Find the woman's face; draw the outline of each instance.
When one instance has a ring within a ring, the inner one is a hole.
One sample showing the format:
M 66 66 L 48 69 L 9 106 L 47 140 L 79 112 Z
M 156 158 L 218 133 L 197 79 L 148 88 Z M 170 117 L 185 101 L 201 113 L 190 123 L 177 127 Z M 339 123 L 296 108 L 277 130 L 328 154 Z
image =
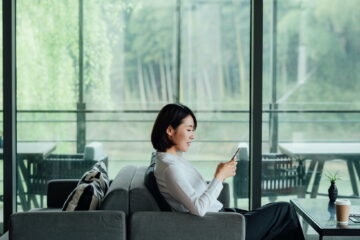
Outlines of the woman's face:
M 189 115 L 183 119 L 181 124 L 175 129 L 170 126 L 168 127 L 167 132 L 169 139 L 175 144 L 168 150 L 173 151 L 179 151 L 186 152 L 190 146 L 190 145 L 192 141 L 195 137 L 194 132 L 194 121 L 191 115 Z

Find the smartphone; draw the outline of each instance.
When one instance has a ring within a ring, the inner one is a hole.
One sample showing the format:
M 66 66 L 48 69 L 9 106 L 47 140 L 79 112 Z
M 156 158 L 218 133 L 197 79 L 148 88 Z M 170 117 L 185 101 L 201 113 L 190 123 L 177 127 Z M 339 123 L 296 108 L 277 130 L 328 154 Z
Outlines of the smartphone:
M 360 223 L 360 217 L 358 216 L 350 216 L 349 218 L 352 222 L 356 223 Z
M 238 153 L 240 149 L 239 146 L 236 151 L 230 160 L 232 160 Z

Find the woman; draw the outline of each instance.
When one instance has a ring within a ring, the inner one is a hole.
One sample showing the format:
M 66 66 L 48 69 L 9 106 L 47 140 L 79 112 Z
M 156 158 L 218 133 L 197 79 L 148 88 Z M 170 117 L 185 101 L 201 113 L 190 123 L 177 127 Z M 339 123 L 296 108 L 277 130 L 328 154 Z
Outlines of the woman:
M 182 157 L 182 153 L 187 151 L 195 137 L 194 132 L 197 126 L 196 118 L 192 111 L 186 106 L 179 104 L 168 104 L 162 108 L 157 117 L 152 130 L 151 139 L 154 148 L 157 150 L 156 155 L 155 175 L 158 186 L 161 193 L 174 211 L 185 212 L 200 216 L 204 216 L 208 212 L 228 211 L 241 213 L 245 216 L 246 224 L 246 239 L 256 240 L 257 239 L 304 239 L 300 224 L 295 211 L 290 204 L 285 202 L 271 203 L 253 211 L 247 211 L 239 209 L 223 209 L 223 206 L 217 199 L 222 189 L 222 183 L 226 178 L 234 176 L 236 172 L 236 157 L 227 162 L 218 164 L 214 177 L 210 183 L 206 183 L 198 171 L 186 160 Z

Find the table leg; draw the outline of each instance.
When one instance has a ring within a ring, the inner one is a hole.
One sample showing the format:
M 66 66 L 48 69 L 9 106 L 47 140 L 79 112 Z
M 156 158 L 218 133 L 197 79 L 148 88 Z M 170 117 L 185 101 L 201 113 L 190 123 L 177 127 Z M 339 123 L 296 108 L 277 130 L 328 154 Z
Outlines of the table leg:
M 18 195 L 20 199 L 20 203 L 22 208 L 24 209 L 22 210 L 26 210 L 30 209 L 29 203 L 25 195 L 25 191 L 23 185 L 21 181 L 20 173 L 18 173 L 17 181 Z
M 319 234 L 319 240 L 322 240 L 323 238 L 323 236 Z
M 299 160 L 299 165 L 297 169 L 297 170 L 299 177 L 299 190 L 298 197 L 301 198 L 305 198 L 307 189 L 305 188 L 307 188 L 305 184 L 305 164 L 303 160 Z
M 25 164 L 25 159 L 27 158 L 23 157 L 25 158 L 18 158 L 18 163 L 19 169 L 23 177 L 27 189 L 29 189 L 31 183 L 29 182 L 30 180 L 30 166 L 26 167 Z M 28 201 L 25 202 L 27 203 L 22 205 L 27 207 L 26 208 L 22 210 L 26 211 L 30 209 L 31 207 L 31 200 L 34 204 L 34 207 L 37 208 L 41 207 L 40 206 L 37 200 L 35 195 L 31 194 L 25 192 L 23 186 L 22 189 L 23 195 L 26 195 L 26 193 L 28 197 Z M 21 180 L 19 177 L 19 184 L 21 184 Z M 20 196 L 20 191 L 19 194 Z
M 311 194 L 311 198 L 316 198 L 318 192 L 319 186 L 319 185 L 321 178 L 324 166 L 324 160 L 319 160 L 314 182 Z
M 312 160 L 311 159 L 310 165 L 308 169 L 304 178 L 304 182 L 305 192 L 306 192 L 310 182 L 311 177 L 314 171 L 316 163 L 316 161 Z
M 360 178 L 360 167 L 359 160 L 355 159 L 351 160 L 353 161 L 353 164 L 359 178 Z
M 306 235 L 309 228 L 309 225 L 303 217 L 302 219 L 302 221 L 303 225 L 302 223 L 303 231 L 304 235 Z
M 351 183 L 352 187 L 352 188 L 354 195 L 359 196 L 359 190 L 358 192 L 357 182 L 355 177 L 353 161 L 352 159 L 347 159 L 346 161 L 349 173 Z

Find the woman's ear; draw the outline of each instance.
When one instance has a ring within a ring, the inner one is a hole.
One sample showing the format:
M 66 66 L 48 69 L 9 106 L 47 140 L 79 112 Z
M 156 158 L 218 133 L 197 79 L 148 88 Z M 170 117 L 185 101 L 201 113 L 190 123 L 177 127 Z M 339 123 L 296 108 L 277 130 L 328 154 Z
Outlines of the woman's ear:
M 172 127 L 170 124 L 166 130 L 166 134 L 167 132 L 168 137 L 172 137 L 174 133 L 175 132 L 173 127 Z

